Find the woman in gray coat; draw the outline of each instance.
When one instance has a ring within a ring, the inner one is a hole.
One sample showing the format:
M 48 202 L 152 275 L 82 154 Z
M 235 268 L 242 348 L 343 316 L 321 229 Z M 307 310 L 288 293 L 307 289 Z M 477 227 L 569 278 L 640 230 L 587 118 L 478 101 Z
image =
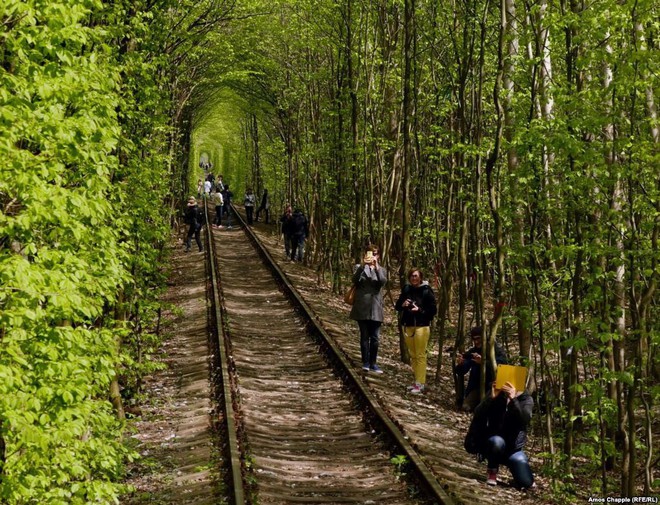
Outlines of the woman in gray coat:
M 379 249 L 374 246 L 369 246 L 366 250 L 362 263 L 355 266 L 352 280 L 356 288 L 355 298 L 349 318 L 357 321 L 360 332 L 360 346 L 363 370 L 378 373 L 383 373 L 376 363 L 379 344 L 380 327 L 383 321 L 383 299 L 381 290 L 387 281 L 387 272 L 379 263 Z

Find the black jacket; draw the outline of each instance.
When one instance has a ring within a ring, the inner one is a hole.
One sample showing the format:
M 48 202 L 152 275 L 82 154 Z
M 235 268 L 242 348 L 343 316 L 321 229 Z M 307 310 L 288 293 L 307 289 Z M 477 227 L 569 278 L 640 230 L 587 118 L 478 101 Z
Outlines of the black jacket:
M 527 430 L 532 416 L 533 400 L 527 392 L 523 392 L 522 394 L 508 402 L 504 392 L 493 398 L 487 397 L 477 406 L 465 440 L 464 446 L 467 452 L 474 454 L 484 455 L 486 451 L 486 442 L 492 436 L 497 435 L 502 437 L 505 441 L 507 454 L 512 454 L 523 449 L 527 439 Z
M 300 210 L 296 209 L 293 213 L 290 224 L 289 232 L 291 236 L 298 237 L 308 237 L 308 223 L 307 219 L 304 215 Z
M 480 347 L 473 347 L 463 354 L 464 362 L 460 365 L 456 365 L 455 371 L 458 375 L 462 376 L 469 372 L 470 373 L 465 391 L 466 396 L 472 391 L 480 388 L 480 381 L 481 365 L 472 359 L 472 354 L 476 353 L 484 357 L 484 350 Z M 506 353 L 496 341 L 495 346 L 495 356 L 497 364 L 508 364 Z M 494 379 L 489 356 L 486 356 L 486 379 L 485 384 L 487 390 Z
M 287 237 L 291 235 L 292 231 L 292 214 L 284 213 L 280 218 L 281 228 L 281 232 Z
M 204 222 L 204 214 L 202 209 L 199 206 L 196 205 L 192 206 L 187 206 L 184 215 L 184 222 L 189 225 L 201 228 Z
M 421 327 L 430 325 L 431 321 L 437 312 L 437 308 L 434 293 L 429 284 L 425 282 L 415 288 L 409 284 L 405 285 L 395 305 L 395 310 L 402 312 L 401 325 L 409 327 L 416 326 Z M 403 303 L 408 299 L 412 300 L 421 310 L 413 312 L 411 306 L 404 308 Z
M 233 197 L 233 193 L 228 189 L 224 188 L 222 192 L 221 191 L 223 198 L 223 206 L 227 211 L 230 207 L 231 203 L 231 198 Z

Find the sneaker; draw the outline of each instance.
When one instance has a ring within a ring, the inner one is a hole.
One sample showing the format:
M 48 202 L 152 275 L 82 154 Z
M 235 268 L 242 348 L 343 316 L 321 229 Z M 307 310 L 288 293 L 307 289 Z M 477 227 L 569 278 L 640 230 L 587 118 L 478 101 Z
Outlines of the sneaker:
M 486 484 L 492 486 L 496 486 L 497 484 L 497 476 L 498 470 L 496 469 L 489 469 L 491 468 L 487 469 L 487 477 Z
M 369 365 L 367 364 L 363 364 L 362 366 L 362 370 L 368 372 L 370 369 Z
M 370 366 L 370 371 L 375 373 L 382 374 L 383 372 L 383 370 L 377 365 L 375 364 Z
M 426 387 L 422 384 L 414 384 L 412 388 L 410 390 L 411 394 L 422 394 L 425 388 Z

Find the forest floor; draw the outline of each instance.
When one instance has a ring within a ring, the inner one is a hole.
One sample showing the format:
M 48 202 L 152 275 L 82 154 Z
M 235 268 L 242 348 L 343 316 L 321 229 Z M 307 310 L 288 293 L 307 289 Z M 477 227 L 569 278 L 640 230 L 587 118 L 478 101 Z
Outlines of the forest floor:
M 165 313 L 165 338 L 160 359 L 165 367 L 145 380 L 140 417 L 131 422 L 132 438 L 142 458 L 131 467 L 127 483 L 135 489 L 121 501 L 127 505 L 197 504 L 224 503 L 216 469 L 220 456 L 213 451 L 211 388 L 209 379 L 204 268 L 203 256 L 198 253 L 184 253 L 180 239 L 172 250 L 169 286 L 163 301 L 178 308 Z M 395 313 L 389 306 L 382 334 L 379 363 L 386 373 L 379 377 L 366 374 L 365 379 L 374 392 L 402 424 L 405 432 L 414 443 L 416 437 L 425 440 L 427 454 L 442 453 L 442 459 L 467 468 L 467 476 L 454 485 L 473 487 L 474 503 L 525 504 L 569 503 L 567 499 L 557 500 L 552 497 L 550 482 L 536 472 L 536 488 L 527 492 L 517 491 L 510 486 L 508 470 L 501 469 L 502 485 L 495 488 L 485 485 L 486 468 L 463 450 L 462 443 L 470 421 L 470 415 L 456 410 L 453 401 L 453 381 L 448 371 L 449 353 L 444 356 L 443 375 L 438 383 L 432 379 L 438 355 L 437 344 L 429 356 L 428 390 L 419 397 L 406 393 L 406 386 L 413 381 L 410 367 L 401 363 Z M 340 295 L 332 292 L 329 286 L 319 280 L 313 268 L 286 260 L 275 226 L 258 223 L 253 228 L 280 266 L 313 309 L 329 333 L 335 338 L 359 369 L 359 349 L 355 323 L 348 318 L 348 310 Z M 543 462 L 536 456 L 541 450 L 541 443 L 532 435 L 526 447 L 533 469 L 538 469 Z

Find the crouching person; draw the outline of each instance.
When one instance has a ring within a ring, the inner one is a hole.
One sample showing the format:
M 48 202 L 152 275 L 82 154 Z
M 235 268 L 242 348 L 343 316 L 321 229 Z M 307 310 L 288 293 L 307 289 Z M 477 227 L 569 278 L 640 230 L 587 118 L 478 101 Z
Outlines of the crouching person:
M 527 455 L 522 451 L 527 439 L 527 431 L 532 415 L 533 400 L 528 393 L 516 391 L 511 383 L 507 381 L 499 391 L 493 382 L 492 391 L 492 396 L 484 399 L 476 408 L 464 445 L 468 453 L 477 454 L 481 462 L 484 458 L 487 462 L 487 477 L 486 484 L 491 485 L 497 485 L 497 477 L 499 466 L 504 465 L 508 467 L 513 477 L 515 487 L 525 489 L 533 486 L 534 480 Z

